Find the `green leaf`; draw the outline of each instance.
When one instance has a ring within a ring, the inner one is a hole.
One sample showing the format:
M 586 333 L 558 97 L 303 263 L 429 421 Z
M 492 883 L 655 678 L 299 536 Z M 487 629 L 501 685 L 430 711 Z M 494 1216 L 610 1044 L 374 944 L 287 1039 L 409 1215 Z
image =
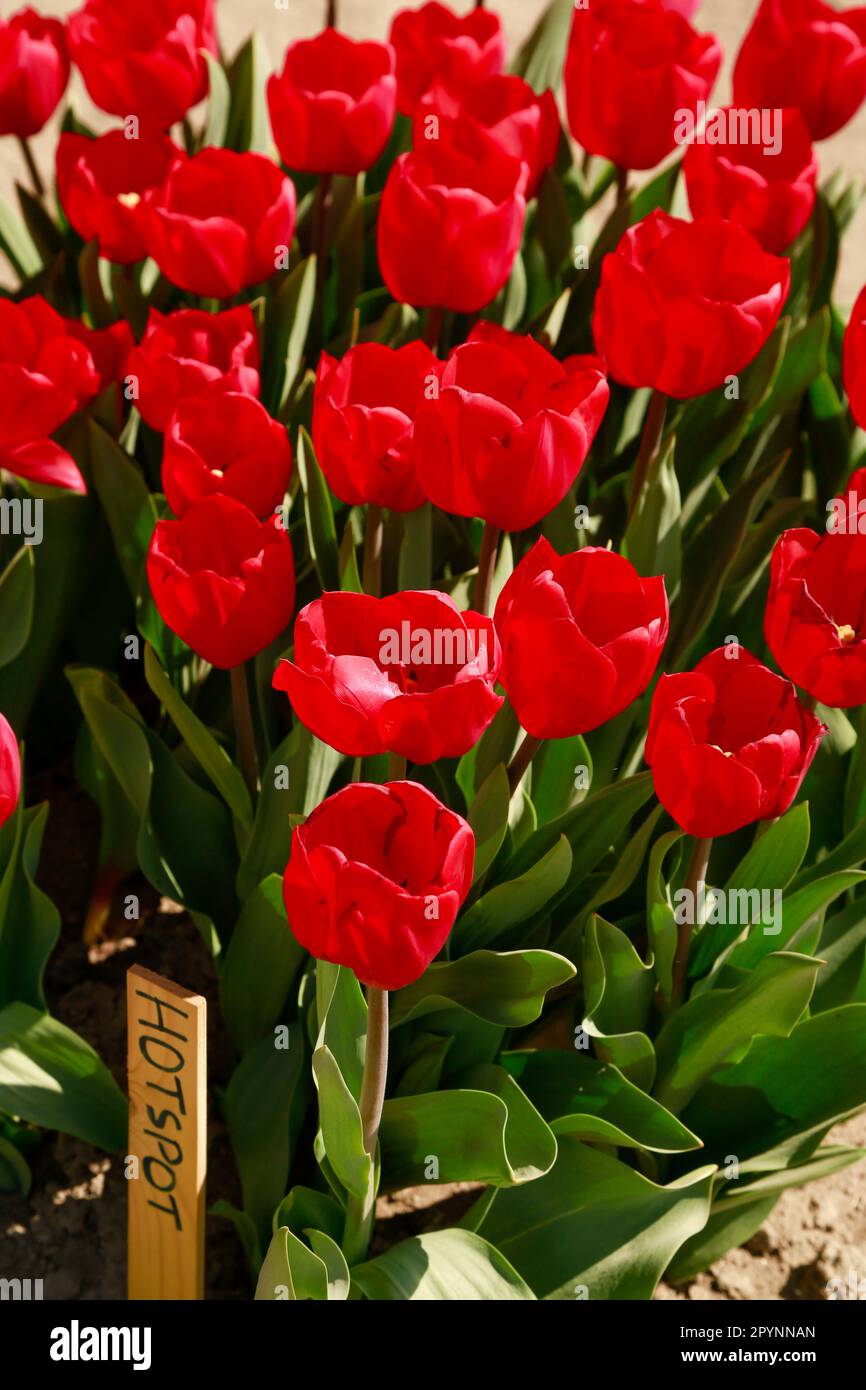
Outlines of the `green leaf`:
M 293 269 L 267 301 L 265 342 L 263 356 L 262 399 L 272 415 L 278 416 L 289 398 L 300 373 L 315 300 L 316 276 L 316 256 L 309 256 Z
M 117 555 L 133 599 L 137 598 L 144 586 L 147 552 L 158 517 L 154 500 L 140 471 L 129 457 L 100 425 L 91 419 L 89 423 L 91 456 L 94 484 L 108 522 Z
M 679 484 L 674 464 L 675 436 L 671 435 L 659 452 L 650 469 L 639 498 L 637 507 L 626 528 L 622 550 L 642 577 L 664 575 L 668 596 L 673 598 L 679 587 L 682 556 L 681 501 Z
M 227 753 L 168 680 L 152 648 L 148 644 L 145 649 L 144 667 L 148 685 L 167 711 L 188 748 L 231 810 L 244 833 L 250 833 L 253 811 L 249 792 L 241 774 L 233 764 Z
M 398 582 L 401 590 L 429 590 L 432 586 L 432 508 L 429 502 L 403 515 L 403 535 L 400 546 L 398 565 Z
M 509 929 L 539 912 L 567 882 L 572 864 L 572 850 L 563 834 L 546 853 L 523 874 L 509 882 L 500 884 L 481 897 L 459 920 L 453 936 L 453 948 L 464 954 L 487 945 Z
M 708 1268 L 730 1251 L 744 1245 L 760 1228 L 776 1204 L 776 1194 L 741 1205 L 729 1204 L 723 1201 L 713 1203 L 708 1222 L 704 1228 L 684 1243 L 665 1272 L 665 1282 L 676 1284 L 691 1280 L 699 1273 Z
M 42 842 L 49 815 L 48 802 L 25 811 L 21 805 L 16 809 L 13 851 L 0 881 L 0 1005 L 19 1001 L 40 1010 L 46 1007 L 43 986 L 43 978 L 48 959 L 58 940 L 61 926 L 60 914 L 52 901 L 36 883 Z
M 820 944 L 820 953 L 823 960 L 812 1005 L 813 1012 L 818 1013 L 851 1002 L 853 993 L 862 975 L 866 958 L 866 898 L 859 898 L 850 904 L 827 922 Z
M 687 1178 L 663 1187 L 653 1183 L 623 1163 L 568 1136 L 561 1137 L 556 1165 L 546 1177 L 523 1187 L 500 1192 L 479 1228 L 482 1235 L 493 1242 L 540 1298 L 559 1300 L 627 1300 L 650 1299 L 662 1274 L 681 1245 L 703 1227 L 708 1215 L 713 1169 L 693 1170 Z
M 677 1115 L 702 1084 L 725 1062 L 761 1034 L 788 1036 L 811 998 L 819 963 L 809 958 L 785 952 L 767 956 L 742 982 L 730 989 L 712 990 L 688 1001 L 664 1025 L 656 1041 L 659 1074 L 655 1090 L 656 1099 Z
M 557 1135 L 567 1134 L 593 1142 L 644 1149 L 662 1153 L 683 1152 L 701 1147 L 701 1140 L 641 1089 L 631 1083 L 617 1068 L 576 1051 L 542 1051 L 532 1052 L 507 1052 L 502 1055 L 502 1062 Z
M 339 555 L 331 496 L 318 464 L 311 439 L 304 427 L 299 430 L 297 449 L 297 465 L 303 493 L 309 547 L 321 585 L 326 590 L 340 589 L 339 568 Z
M 245 902 L 227 949 L 220 974 L 220 1002 L 226 1026 L 233 1043 L 240 1053 L 245 1053 L 259 1041 L 268 1038 L 273 1046 L 273 1029 L 283 1016 L 289 992 L 307 955 L 296 940 L 287 923 L 282 893 L 282 877 L 275 874 L 265 879 Z
M 663 998 L 669 1001 L 672 991 L 673 968 L 678 938 L 678 930 L 669 887 L 664 874 L 664 862 L 669 852 L 682 841 L 684 832 L 676 830 L 661 836 L 654 846 L 650 856 L 647 879 L 647 923 L 648 937 L 653 953 L 655 973 Z
M 352 1271 L 352 1280 L 370 1301 L 525 1301 L 535 1299 L 531 1290 L 495 1248 L 476 1234 L 456 1228 L 424 1234 L 402 1241 L 375 1259 L 357 1266 Z
M 545 741 L 531 768 L 531 797 L 541 826 L 568 812 L 572 806 L 584 800 L 592 783 L 592 759 L 586 742 L 581 734 L 570 738 Z M 585 769 L 586 788 L 576 785 L 578 769 Z
M 510 801 L 510 791 L 505 766 L 499 762 L 488 776 L 477 793 L 469 809 L 468 820 L 475 834 L 476 848 L 473 883 L 482 879 L 498 853 L 507 832 Z
M 522 875 L 565 836 L 574 852 L 568 881 L 570 888 L 578 887 L 595 868 L 624 831 L 632 818 L 653 794 L 652 774 L 644 773 L 599 790 L 564 815 L 537 830 L 530 836 L 504 868 L 502 876 L 515 877 Z
M 841 872 L 813 881 L 800 890 L 786 895 L 779 915 L 781 919 L 770 928 L 757 922 L 752 928 L 746 940 L 738 943 L 728 955 L 724 964 L 742 969 L 752 969 L 771 951 L 796 948 L 807 954 L 807 948 L 802 938 L 804 931 L 813 926 L 816 946 L 820 918 L 827 906 L 843 893 L 861 886 L 866 878 L 866 874 L 855 872 Z
M 260 1273 L 255 1295 L 255 1300 L 278 1301 L 313 1300 L 318 1301 L 341 1301 L 349 1298 L 350 1272 L 338 1245 L 325 1233 L 311 1229 L 306 1233 L 312 1249 L 287 1227 L 282 1227 L 274 1233 Z
M 652 965 L 645 965 L 624 933 L 598 916 L 593 916 L 586 927 L 583 958 L 585 1013 L 582 1028 L 585 1034 L 594 1039 L 596 1055 L 617 1067 L 636 1085 L 647 1091 L 652 1084 L 656 1067 L 654 1048 L 648 1036 L 643 1031 L 651 1004 L 654 981 Z
M 7 665 L 22 653 L 29 639 L 33 623 L 35 600 L 35 567 L 33 547 L 26 544 L 21 546 L 0 576 L 0 666 Z
M 20 1001 L 0 1009 L 0 1109 L 33 1124 L 70 1135 L 109 1151 L 122 1151 L 127 1139 L 127 1103 L 113 1078 L 96 1053 L 83 1039 L 58 1021 Z
M 553 1166 L 558 1148 L 553 1133 L 510 1075 L 501 1066 L 481 1065 L 460 1076 L 461 1089 L 394 1098 L 385 1102 L 380 1132 L 383 1189 L 392 1190 L 418 1185 L 427 1179 L 431 1155 L 437 1159 L 437 1181 L 447 1183 L 469 1181 L 488 1183 L 498 1187 L 535 1181 Z
M 830 310 L 826 306 L 792 334 L 785 348 L 779 372 L 769 395 L 755 413 L 750 423 L 750 433 L 753 433 L 797 403 L 810 384 L 825 370 L 830 330 Z
M 210 51 L 204 50 L 204 57 L 207 62 L 209 86 L 207 117 L 202 137 L 202 147 L 221 147 L 225 144 L 229 121 L 231 98 L 229 83 L 224 70 L 218 59 Z
M 291 1027 L 287 1048 L 277 1048 L 273 1036 L 263 1038 L 246 1053 L 232 1074 L 225 1098 L 226 1116 L 243 1192 L 243 1207 L 253 1221 L 260 1240 L 267 1239 L 273 1213 L 286 1193 L 291 1155 L 290 1114 L 302 1076 L 305 1050 L 301 1027 L 296 1024 Z
M 332 1053 L 327 1046 L 319 1046 L 313 1055 L 313 1071 L 319 1098 L 319 1115 L 324 1152 L 339 1181 L 348 1192 L 358 1198 L 364 1198 L 368 1192 L 372 1178 L 372 1167 L 370 1159 L 364 1148 L 362 1122 L 357 1103 L 347 1085 Z
M 0 247 L 7 257 L 20 280 L 24 281 L 38 274 L 44 263 L 30 233 L 23 222 L 4 199 L 0 199 Z
M 574 10 L 573 0 L 551 0 L 535 27 L 514 58 L 510 71 L 522 77 L 537 92 L 542 92 L 548 88 L 558 89 L 561 82 L 565 52 Z
M 433 963 L 416 983 L 395 993 L 392 1002 L 392 1027 L 455 1003 L 484 1020 L 507 1027 L 523 1027 L 540 1017 L 546 994 L 570 980 L 575 973 L 573 965 L 563 957 L 546 950 L 529 950 L 502 952 L 478 950 L 455 961 Z
M 247 150 L 270 155 L 272 146 L 266 100 L 266 89 L 270 66 L 263 37 L 256 31 L 244 44 L 232 64 L 228 77 L 231 94 L 231 101 L 225 143 L 229 148 L 243 152 Z

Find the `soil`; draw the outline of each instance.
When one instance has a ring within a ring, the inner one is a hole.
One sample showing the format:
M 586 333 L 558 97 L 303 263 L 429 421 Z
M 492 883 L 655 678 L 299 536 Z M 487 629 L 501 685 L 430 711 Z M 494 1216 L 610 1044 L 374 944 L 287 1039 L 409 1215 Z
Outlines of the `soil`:
M 142 879 L 122 886 L 118 893 L 137 892 L 141 903 L 141 921 L 131 924 L 113 912 L 106 941 L 88 950 L 81 939 L 99 830 L 96 811 L 74 780 L 71 765 L 50 774 L 30 777 L 30 796 L 34 802 L 50 796 L 51 812 L 40 874 L 41 885 L 65 911 L 61 938 L 49 964 L 46 987 L 51 1012 L 94 1046 L 124 1088 L 125 1084 L 125 1023 L 122 1006 L 126 969 L 137 962 L 204 994 L 213 1006 L 209 1011 L 210 1116 L 207 1166 L 211 1193 L 239 1205 L 239 1189 L 226 1129 L 220 1117 L 219 1096 L 228 1078 L 229 1050 L 220 1025 L 215 972 L 207 950 L 188 916 L 172 901 L 159 898 Z M 125 1297 L 126 1235 L 126 1185 L 120 1161 L 65 1135 L 48 1136 L 32 1157 L 33 1185 L 29 1197 L 0 1193 L 0 1273 L 42 1280 L 45 1299 L 121 1299 Z M 866 1299 L 866 1164 L 861 1163 L 819 1183 L 786 1192 L 758 1235 L 686 1286 L 659 1288 L 658 1299 L 825 1300 L 839 1281 L 842 1297 L 855 1296 L 862 1279 Z M 456 1224 L 477 1196 L 477 1184 L 426 1185 L 380 1198 L 373 1254 L 411 1235 Z M 252 1296 L 252 1276 L 233 1229 L 223 1218 L 207 1218 L 206 1298 L 241 1299 Z M 866 1146 L 866 1114 L 839 1126 L 831 1141 Z

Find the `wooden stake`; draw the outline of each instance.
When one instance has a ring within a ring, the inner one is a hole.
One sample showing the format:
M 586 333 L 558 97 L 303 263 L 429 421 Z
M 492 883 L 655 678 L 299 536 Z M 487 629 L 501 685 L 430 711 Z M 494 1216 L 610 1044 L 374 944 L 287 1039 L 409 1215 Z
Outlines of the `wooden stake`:
M 203 1299 L 207 1096 L 205 999 L 142 967 L 134 965 L 127 973 L 128 1084 L 130 1105 L 128 1158 L 137 1159 L 137 1174 L 130 1178 L 128 1202 L 128 1299 L 133 1300 L 196 1300 Z

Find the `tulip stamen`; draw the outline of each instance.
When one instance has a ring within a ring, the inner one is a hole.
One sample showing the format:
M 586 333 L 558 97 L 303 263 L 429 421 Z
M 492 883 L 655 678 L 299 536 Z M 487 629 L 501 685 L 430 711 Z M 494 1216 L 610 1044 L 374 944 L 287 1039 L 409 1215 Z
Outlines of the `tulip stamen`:
M 837 636 L 843 646 L 848 646 L 856 640 L 857 635 L 855 629 L 847 623 L 842 625 L 836 625 Z

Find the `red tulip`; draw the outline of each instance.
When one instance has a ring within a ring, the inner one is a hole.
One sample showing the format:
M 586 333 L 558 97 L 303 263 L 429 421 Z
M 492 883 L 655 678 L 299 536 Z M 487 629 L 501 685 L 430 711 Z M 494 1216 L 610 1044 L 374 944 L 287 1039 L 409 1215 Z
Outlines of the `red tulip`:
M 589 153 L 609 159 L 624 169 L 651 169 L 675 148 L 678 117 L 684 111 L 695 112 L 699 101 L 706 101 L 718 75 L 722 54 L 715 36 L 698 34 L 684 17 L 655 0 L 593 0 L 590 5 L 575 8 L 565 68 L 565 85 L 570 128 L 576 140 Z
M 776 819 L 791 806 L 826 729 L 799 701 L 791 684 L 768 669 L 743 647 L 719 648 L 704 657 L 692 672 L 661 677 L 655 692 L 650 718 L 646 752 L 658 798 L 676 822 L 690 835 L 704 839 L 727 834 L 759 820 Z
M 669 629 L 668 603 L 663 577 L 641 578 L 628 560 L 612 551 L 591 546 L 561 557 L 543 537 L 520 563 L 502 590 L 494 615 L 503 651 L 501 680 L 523 729 L 536 738 L 563 738 L 590 731 L 621 713 L 646 689 L 656 669 Z
M 357 42 L 330 27 L 313 39 L 296 41 L 287 48 L 282 74 L 270 76 L 266 91 L 274 137 L 284 163 L 292 169 L 318 174 L 356 175 L 370 168 L 383 152 L 394 123 L 397 84 L 394 74 L 394 53 L 389 45 L 373 42 Z
M 0 22 L 0 134 L 28 138 L 40 131 L 56 108 L 67 86 L 70 68 L 64 26 L 56 20 L 43 17 L 29 7 Z
M 435 0 L 418 9 L 401 11 L 394 17 L 389 37 L 397 58 L 397 105 L 402 114 L 411 115 L 420 99 L 435 80 L 442 80 L 456 90 L 467 87 L 472 80 L 503 72 L 506 56 L 505 43 L 499 17 L 487 9 L 473 9 L 465 17 L 458 16 Z
M 438 398 L 423 401 L 417 413 L 415 429 L 415 456 L 418 479 L 428 498 L 441 509 L 465 516 L 478 516 L 504 530 L 523 530 L 538 522 L 561 501 L 582 467 L 606 407 L 610 391 L 598 358 L 573 356 L 560 363 L 536 341 L 482 321 L 472 330 L 466 343 L 454 349 L 443 368 Z
M 294 629 L 294 661 L 281 661 L 274 676 L 274 687 L 286 692 L 299 719 L 319 738 L 350 757 L 395 752 L 415 763 L 430 763 L 444 757 L 459 757 L 474 747 L 503 702 L 494 692 L 501 654 L 492 621 L 478 614 L 459 611 L 451 598 L 442 593 L 410 591 L 380 600 L 347 592 L 327 593 L 299 612 Z
M 796 107 L 783 110 L 778 135 L 779 147 L 774 151 L 750 139 L 728 143 L 692 143 L 686 153 L 683 168 L 691 213 L 697 218 L 727 218 L 748 230 L 766 251 L 779 254 L 789 247 L 810 219 L 815 200 L 817 163 L 805 123 Z M 729 120 L 736 119 L 736 108 L 727 108 L 718 113 L 723 120 L 722 132 L 730 134 Z
M 143 419 L 154 429 L 163 431 L 181 398 L 201 395 L 218 383 L 225 389 L 257 396 L 259 391 L 259 348 L 255 321 L 248 305 L 214 314 L 192 309 L 178 310 L 166 316 L 151 308 L 143 339 L 130 355 L 127 367 L 128 374 L 135 379 L 137 390 L 136 404 Z
M 550 89 L 539 95 L 518 75 L 494 75 L 464 86 L 450 87 L 440 80 L 434 83 L 416 109 L 414 128 L 415 149 L 423 149 L 431 131 L 440 139 L 443 128 L 453 132 L 456 123 L 473 122 L 509 155 L 526 163 L 530 171 L 526 197 L 535 197 L 545 171 L 555 163 L 561 132 L 560 119 L 554 95 Z
M 131 342 L 126 324 L 98 334 L 75 321 L 66 321 L 39 295 L 17 302 L 0 298 L 0 419 L 4 425 L 0 442 L 0 467 L 28 480 L 80 492 L 86 491 L 84 481 L 72 457 L 49 437 L 79 408 L 94 398 L 107 382 L 102 377 L 114 353 L 123 356 L 123 344 Z
M 593 323 L 594 341 L 614 380 L 632 387 L 653 387 L 673 398 L 688 399 L 714 389 L 748 365 L 767 342 L 787 297 L 790 280 L 790 262 L 764 252 L 748 232 L 732 223 L 717 218 L 683 222 L 658 209 L 626 232 L 615 251 L 604 258 Z
M 852 414 L 860 427 L 866 431 L 866 286 L 860 293 L 854 307 L 844 336 L 843 367 L 844 384 Z
M 243 503 L 260 521 L 272 516 L 287 492 L 292 470 L 292 454 L 285 426 L 272 419 L 259 401 L 248 395 L 230 392 L 181 399 L 166 429 L 162 470 L 163 489 L 171 510 L 180 518 L 201 498 L 218 493 Z
M 100 255 L 118 264 L 128 264 L 143 259 L 146 254 L 142 223 L 143 212 L 142 195 L 162 184 L 173 164 L 185 158 L 183 152 L 167 137 L 159 133 L 142 134 L 139 139 L 127 139 L 124 130 L 113 130 L 94 140 L 66 131 L 61 134 L 56 156 L 58 196 L 70 223 L 85 241 L 97 239 Z
M 448 139 L 423 141 L 423 147 L 399 157 L 391 169 L 382 197 L 378 225 L 378 257 L 384 281 L 394 298 L 419 307 L 433 305 L 473 314 L 489 303 L 508 280 L 520 245 L 526 208 L 524 193 L 528 166 L 508 155 L 476 124 L 457 124 Z
M 442 365 L 422 342 L 414 341 L 397 350 L 375 343 L 360 343 L 338 361 L 324 352 L 319 359 L 314 397 L 313 436 L 318 461 L 334 495 L 350 505 L 372 504 L 404 512 L 420 507 L 426 498 L 417 480 L 413 456 L 414 418 L 426 393 L 437 387 Z
M 161 520 L 156 525 L 148 554 L 147 573 L 154 600 L 166 625 L 211 665 L 228 670 L 258 654 L 287 628 L 293 611 L 295 585 L 293 556 L 289 539 L 276 517 L 263 524 L 242 503 L 223 495 L 211 495 L 193 505 L 180 520 Z
M 97 379 L 93 397 L 115 383 L 119 383 L 124 375 L 129 355 L 133 347 L 133 339 L 130 327 L 126 321 L 120 321 L 104 329 L 93 329 L 79 320 L 65 318 L 63 322 L 69 335 L 84 345 L 92 360 Z M 89 393 L 78 402 L 84 404 L 92 397 Z
M 21 788 L 21 766 L 17 739 L 10 725 L 0 712 L 0 827 L 15 813 L 20 798 Z
M 134 6 L 114 0 L 86 0 L 82 9 L 68 18 L 68 31 L 72 59 L 80 70 L 92 101 L 103 110 L 122 117 L 134 116 L 156 128 L 166 130 L 208 93 L 207 69 L 202 48 L 218 57 L 213 0 L 147 0 L 146 5 Z
M 281 248 L 290 248 L 295 226 L 296 202 L 294 185 L 270 159 L 255 153 L 237 153 L 226 149 L 208 148 L 172 168 L 163 186 L 145 197 L 145 238 L 149 252 L 169 280 L 182 289 L 205 296 L 227 298 L 273 275 Z
M 866 703 L 866 537 L 857 529 L 820 535 L 806 528 L 785 531 L 777 542 L 772 556 L 770 588 L 765 614 L 765 637 L 775 660 L 789 678 L 823 704 L 832 707 L 853 707 Z
M 820 0 L 763 0 L 742 45 L 735 65 L 733 100 L 737 106 L 767 108 L 798 106 L 815 141 L 826 138 L 844 126 L 856 113 L 866 96 L 866 8 L 841 10 Z
M 419 784 L 405 781 L 380 784 L 350 784 L 326 800 L 293 832 L 291 854 L 284 876 L 284 898 L 289 926 L 300 944 L 317 958 L 351 968 L 364 985 L 387 990 L 403 988 L 419 978 L 444 945 L 471 884 L 476 846 L 470 825 Z

